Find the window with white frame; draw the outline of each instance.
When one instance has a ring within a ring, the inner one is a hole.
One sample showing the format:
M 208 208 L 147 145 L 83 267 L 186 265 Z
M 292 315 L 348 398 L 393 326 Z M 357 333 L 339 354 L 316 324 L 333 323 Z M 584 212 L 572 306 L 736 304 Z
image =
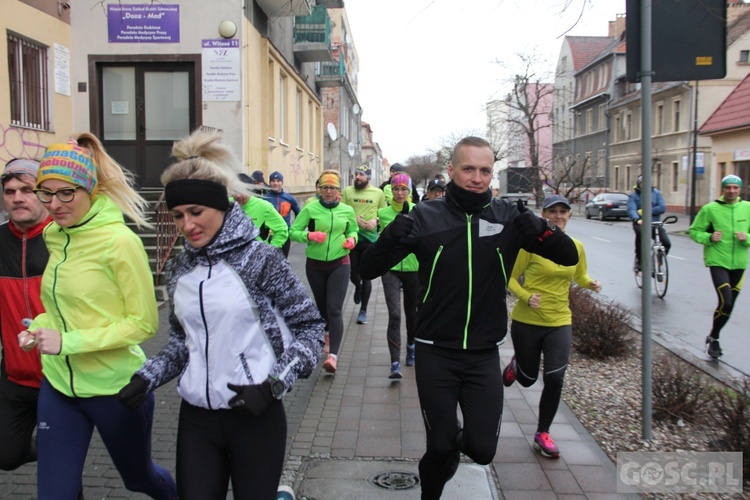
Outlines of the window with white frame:
M 8 52 L 8 63 L 10 86 L 10 115 L 12 125 L 40 130 L 50 130 L 49 92 L 48 83 L 47 57 L 48 47 L 39 44 L 8 32 L 7 38 Z

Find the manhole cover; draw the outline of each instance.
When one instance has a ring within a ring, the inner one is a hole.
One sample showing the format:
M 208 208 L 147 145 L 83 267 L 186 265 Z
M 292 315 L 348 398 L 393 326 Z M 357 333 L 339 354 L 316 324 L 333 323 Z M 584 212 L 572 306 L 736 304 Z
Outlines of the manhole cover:
M 419 479 L 417 475 L 411 472 L 389 471 L 379 473 L 369 479 L 369 482 L 375 486 L 389 490 L 405 490 L 413 488 L 419 484 Z

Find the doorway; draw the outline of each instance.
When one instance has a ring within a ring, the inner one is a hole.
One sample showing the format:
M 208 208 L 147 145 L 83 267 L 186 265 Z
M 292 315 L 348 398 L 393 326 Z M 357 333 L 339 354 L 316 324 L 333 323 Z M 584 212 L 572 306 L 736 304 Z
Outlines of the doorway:
M 109 154 L 136 176 L 137 184 L 141 187 L 161 187 L 160 175 L 174 160 L 170 156 L 173 143 L 186 136 L 197 127 L 196 118 L 195 65 L 191 62 L 110 62 L 97 64 L 98 98 L 98 134 Z

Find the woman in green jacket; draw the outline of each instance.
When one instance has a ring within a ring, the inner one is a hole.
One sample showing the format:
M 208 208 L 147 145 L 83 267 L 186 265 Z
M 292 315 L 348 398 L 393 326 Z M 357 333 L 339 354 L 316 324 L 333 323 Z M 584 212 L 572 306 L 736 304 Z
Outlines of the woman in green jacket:
M 391 359 L 391 366 L 390 379 L 402 379 L 400 368 L 401 338 L 401 291 L 404 295 L 404 310 L 406 321 L 407 344 L 406 349 L 406 366 L 413 366 L 415 362 L 415 330 L 419 290 L 418 263 L 414 254 L 410 254 L 381 277 L 389 315 L 387 331 L 388 346 Z M 388 207 L 378 210 L 378 223 L 380 232 L 395 219 L 399 213 L 407 213 L 415 206 L 408 201 L 411 191 L 411 179 L 407 174 L 399 173 L 391 178 L 392 199 Z
M 320 314 L 326 320 L 326 351 L 328 356 L 322 367 L 329 373 L 336 373 L 338 353 L 343 337 L 343 305 L 348 285 L 350 268 L 349 252 L 357 243 L 358 227 L 353 207 L 339 203 L 341 180 L 337 171 L 325 170 L 319 179 L 321 198 L 306 204 L 295 219 L 290 229 L 291 240 L 306 244 L 306 275 Z
M 50 256 L 42 281 L 41 297 L 46 312 L 36 317 L 28 330 L 19 333 L 19 344 L 26 350 L 36 348 L 41 355 L 43 376 L 38 403 L 38 499 L 76 498 L 81 492 L 82 473 L 92 431 L 96 427 L 127 488 L 160 499 L 177 498 L 176 485 L 169 473 L 151 461 L 151 434 L 154 400 L 152 394 L 134 411 L 129 411 L 118 401 L 117 393 L 143 364 L 145 356 L 139 345 L 153 336 L 159 324 L 152 278 L 142 240 L 125 225 L 123 213 L 140 226 L 148 226 L 143 214 L 147 204 L 132 187 L 132 180 L 104 150 L 98 139 L 90 134 L 82 134 L 73 142 L 48 146 L 41 161 L 35 191 L 54 221 L 43 230 Z

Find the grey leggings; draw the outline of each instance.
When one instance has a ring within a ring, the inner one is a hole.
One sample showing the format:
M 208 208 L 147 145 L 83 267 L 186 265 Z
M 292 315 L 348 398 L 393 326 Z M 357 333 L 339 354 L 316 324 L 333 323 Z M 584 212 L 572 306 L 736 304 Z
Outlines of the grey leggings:
M 515 378 L 523 387 L 528 387 L 534 384 L 538 378 L 541 354 L 544 354 L 544 372 L 543 379 L 544 385 L 539 404 L 539 416 L 537 432 L 548 432 L 558 408 L 562 391 L 564 376 L 569 358 L 572 335 L 571 324 L 557 327 L 546 327 L 527 324 L 513 320 L 511 326 L 511 335 L 515 352 L 516 362 Z
M 320 270 L 306 269 L 306 276 L 319 312 L 326 322 L 326 329 L 329 333 L 330 343 L 330 352 L 337 355 L 343 338 L 343 305 L 348 285 L 350 265 L 345 264 L 330 270 Z
M 406 272 L 388 271 L 381 278 L 389 316 L 388 320 L 387 337 L 389 351 L 392 362 L 400 361 L 401 343 L 401 293 L 403 288 L 404 302 L 404 310 L 406 322 L 407 344 L 412 346 L 415 342 L 414 333 L 415 331 L 419 289 L 418 272 Z

